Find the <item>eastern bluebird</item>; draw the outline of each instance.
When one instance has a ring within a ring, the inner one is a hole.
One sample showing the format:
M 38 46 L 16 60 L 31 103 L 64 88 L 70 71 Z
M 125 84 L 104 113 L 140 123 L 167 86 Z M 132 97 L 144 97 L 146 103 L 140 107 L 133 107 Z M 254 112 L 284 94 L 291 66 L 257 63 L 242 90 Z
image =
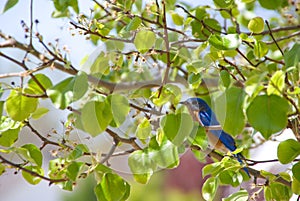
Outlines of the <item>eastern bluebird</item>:
M 186 105 L 189 111 L 192 116 L 193 120 L 199 122 L 201 126 L 206 126 L 204 127 L 213 126 L 218 126 L 220 125 L 214 113 L 204 100 L 203 100 L 199 98 L 190 98 L 185 101 L 179 103 Z M 236 150 L 236 145 L 234 140 L 231 135 L 228 134 L 224 131 L 220 129 L 221 130 L 207 130 L 207 135 L 210 145 L 215 147 L 215 148 L 224 152 L 228 152 L 228 151 L 232 152 Z M 243 163 L 244 156 L 240 153 L 234 155 L 240 163 Z M 248 175 L 249 176 L 249 172 L 247 168 L 243 168 Z

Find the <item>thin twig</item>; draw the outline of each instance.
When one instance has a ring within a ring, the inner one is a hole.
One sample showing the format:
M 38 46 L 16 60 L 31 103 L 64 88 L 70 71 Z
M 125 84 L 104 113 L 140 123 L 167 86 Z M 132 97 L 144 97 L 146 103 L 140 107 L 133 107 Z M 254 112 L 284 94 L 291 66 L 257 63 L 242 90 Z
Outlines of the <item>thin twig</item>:
M 207 40 L 200 39 L 190 38 L 192 39 L 180 40 L 176 41 L 171 43 L 171 46 L 179 45 L 183 43 L 187 43 L 191 42 L 195 43 L 195 42 L 199 43 L 197 42 L 206 42 Z
M 137 110 L 152 114 L 157 115 L 162 115 L 164 114 L 156 110 L 152 109 L 152 110 L 144 108 L 143 108 L 132 103 L 129 103 L 130 107 L 137 109 Z
M 274 41 L 275 40 L 265 42 L 265 43 L 269 45 L 275 43 L 276 40 L 277 44 L 278 42 L 292 38 L 296 36 L 300 35 L 300 31 L 296 32 L 295 32 L 291 34 L 289 34 L 285 36 L 281 37 L 277 39 Z
M 113 131 L 111 129 L 107 128 L 105 131 L 113 138 L 116 140 L 120 141 L 121 142 L 129 144 L 134 148 L 137 150 L 142 150 L 142 148 L 137 144 L 135 140 L 137 139 L 133 137 L 134 138 L 123 138 L 121 137 Z
M 112 16 L 112 13 L 108 10 L 101 4 L 97 1 L 95 0 L 91 0 L 96 4 L 100 7 L 100 8 L 104 10 L 104 11 L 107 15 L 105 16 Z M 118 20 L 123 24 L 121 25 L 126 26 L 126 23 L 122 20 Z
M 31 125 L 29 121 L 26 121 L 24 122 L 27 127 L 29 127 L 32 132 L 33 133 L 40 138 L 43 142 L 43 144 L 41 148 L 40 149 L 44 148 L 47 144 L 48 146 L 48 144 L 57 146 L 62 147 L 66 147 L 70 149 L 74 149 L 70 146 L 65 144 L 52 141 L 42 135 Z
M 283 57 L 284 54 L 282 50 L 278 44 L 275 38 L 274 37 L 271 29 L 268 21 L 266 19 L 265 22 L 268 28 L 269 32 L 269 34 L 274 42 L 281 53 Z
M 278 159 L 264 160 L 259 161 L 250 159 L 244 159 L 246 160 L 248 165 L 251 166 L 262 163 L 268 163 L 279 162 L 279 161 Z M 299 162 L 300 160 L 300 159 L 294 159 L 293 162 Z M 250 163 L 250 164 L 248 163 L 249 161 Z
M 106 162 L 111 158 L 117 147 L 119 143 L 120 142 L 116 139 L 114 139 L 114 142 L 108 153 L 106 155 L 100 162 L 101 164 L 102 162 L 102 164 Z
M 0 155 L 1 162 L 9 165 L 17 169 L 19 169 L 30 174 L 30 175 L 41 178 L 42 179 L 50 182 L 50 186 L 53 183 L 58 183 L 67 181 L 69 180 L 65 178 L 61 179 L 52 179 L 48 177 L 41 175 L 36 172 L 32 171 L 28 169 L 27 169 L 21 165 L 15 163 L 8 160 L 2 156 Z
M 129 39 L 117 38 L 105 36 L 96 31 L 93 31 L 86 28 L 77 24 L 74 22 L 70 22 L 70 24 L 74 26 L 77 29 L 84 31 L 85 36 L 87 34 L 89 34 L 98 36 L 103 39 L 115 41 L 118 41 L 126 43 L 133 43 L 134 40 L 134 36 L 133 38 L 128 40 Z
M 251 65 L 255 67 L 256 67 L 258 66 L 254 64 L 240 51 L 237 47 L 236 50 L 247 62 Z
M 31 0 L 30 3 L 30 36 L 29 41 L 30 39 L 29 46 L 32 47 L 33 47 L 32 38 L 33 40 L 33 0 Z
M 300 29 L 300 25 L 295 25 L 295 26 L 279 27 L 272 29 L 272 33 L 275 33 L 285 31 L 295 30 Z M 250 35 L 265 35 L 270 34 L 270 30 L 268 30 L 258 33 L 249 32 L 245 32 L 245 34 Z
M 169 76 L 169 72 L 171 67 L 170 50 L 170 46 L 169 42 L 167 26 L 166 11 L 166 4 L 165 0 L 162 1 L 163 12 L 163 21 L 164 33 L 164 37 L 163 37 L 165 45 L 166 51 L 166 65 L 167 65 L 164 76 L 162 82 L 162 84 L 159 90 L 158 97 L 160 96 L 164 85 L 166 84 Z

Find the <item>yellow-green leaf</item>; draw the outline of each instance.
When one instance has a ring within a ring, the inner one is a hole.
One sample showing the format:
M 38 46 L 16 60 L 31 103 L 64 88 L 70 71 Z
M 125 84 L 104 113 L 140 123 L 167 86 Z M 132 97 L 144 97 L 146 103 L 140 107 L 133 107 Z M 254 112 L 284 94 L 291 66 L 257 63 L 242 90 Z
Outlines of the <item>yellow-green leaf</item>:
M 264 29 L 264 20 L 260 17 L 255 17 L 251 19 L 248 24 L 248 28 L 251 32 L 256 33 L 261 33 Z

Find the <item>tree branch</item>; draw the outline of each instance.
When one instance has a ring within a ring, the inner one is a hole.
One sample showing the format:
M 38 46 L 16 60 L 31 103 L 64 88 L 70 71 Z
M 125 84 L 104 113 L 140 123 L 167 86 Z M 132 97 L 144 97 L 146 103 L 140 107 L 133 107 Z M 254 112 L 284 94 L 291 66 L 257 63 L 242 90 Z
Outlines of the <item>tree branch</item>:
M 282 56 L 284 56 L 284 54 L 282 50 L 278 44 L 274 37 L 271 29 L 268 21 L 266 19 L 265 22 L 268 28 L 269 32 L 269 34 L 273 40 L 277 47 L 280 52 L 281 52 Z
M 260 171 L 254 169 L 249 167 L 247 167 L 248 170 L 251 175 L 255 178 L 260 178 L 268 180 L 268 178 L 267 178 L 260 173 Z M 209 149 L 208 149 L 203 152 L 207 153 L 210 156 L 220 161 L 225 157 L 218 153 L 213 150 Z M 280 183 L 289 187 L 291 187 L 291 182 L 288 181 L 284 179 L 280 176 L 278 175 L 274 175 L 277 176 L 277 180 L 276 178 L 275 181 Z M 191 149 L 194 150 L 203 151 L 200 147 L 193 145 L 192 144 Z M 247 159 L 246 160 L 247 162 Z
M 164 0 L 162 1 L 163 13 L 163 23 L 164 35 L 163 37 L 165 45 L 166 51 L 166 65 L 167 65 L 163 79 L 159 91 L 158 98 L 161 94 L 163 86 L 167 83 L 167 81 L 169 76 L 169 72 L 171 67 L 170 52 L 170 46 L 169 42 L 167 26 L 166 11 L 166 1 Z
M 129 138 L 123 138 L 121 137 L 113 131 L 111 129 L 107 128 L 105 131 L 115 140 L 125 143 L 129 144 L 134 148 L 136 149 L 134 150 L 142 150 L 142 148 L 137 144 L 135 140 L 137 139 L 135 137 L 131 138 L 127 139 Z
M 50 145 L 54 145 L 59 147 L 68 148 L 72 150 L 73 150 L 73 147 L 70 146 L 65 144 L 66 143 L 60 143 L 52 141 L 42 135 L 31 125 L 29 121 L 26 121 L 24 122 L 27 127 L 30 128 L 30 129 L 32 132 L 33 133 L 37 136 L 43 141 L 43 145 L 39 148 L 42 149 L 47 145 L 49 144 Z
M 53 184 L 54 183 L 58 183 L 68 181 L 68 179 L 52 179 L 48 177 L 41 175 L 36 172 L 32 171 L 28 169 L 27 169 L 21 165 L 15 163 L 8 160 L 2 156 L 0 154 L 0 158 L 1 162 L 9 165 L 17 169 L 19 169 L 30 174 L 30 175 L 41 178 L 42 179 L 50 182 L 49 185 Z

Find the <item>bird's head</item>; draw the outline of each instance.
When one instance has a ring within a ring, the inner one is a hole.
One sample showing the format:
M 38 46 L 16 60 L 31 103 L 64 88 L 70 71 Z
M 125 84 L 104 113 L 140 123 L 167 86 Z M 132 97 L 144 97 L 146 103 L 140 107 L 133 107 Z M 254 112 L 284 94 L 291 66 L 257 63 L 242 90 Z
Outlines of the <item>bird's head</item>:
M 189 110 L 192 111 L 199 111 L 197 112 L 203 111 L 211 113 L 210 112 L 210 107 L 208 105 L 203 99 L 199 98 L 190 98 L 184 101 L 180 102 L 180 104 L 186 105 Z

